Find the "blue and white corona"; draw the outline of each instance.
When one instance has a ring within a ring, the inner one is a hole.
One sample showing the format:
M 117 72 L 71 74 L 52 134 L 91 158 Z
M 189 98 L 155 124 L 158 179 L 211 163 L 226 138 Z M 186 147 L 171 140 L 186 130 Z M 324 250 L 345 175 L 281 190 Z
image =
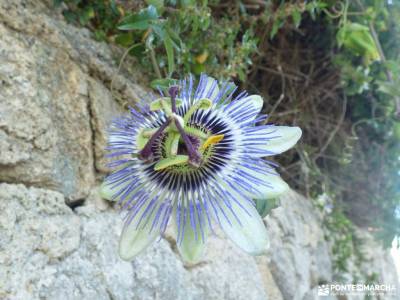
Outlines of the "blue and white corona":
M 196 262 L 202 257 L 208 236 L 218 227 L 238 246 L 251 255 L 263 254 L 267 249 L 269 242 L 265 226 L 255 207 L 255 200 L 275 198 L 287 190 L 288 186 L 275 170 L 276 165 L 265 158 L 287 150 L 295 145 L 301 136 L 301 129 L 297 127 L 262 125 L 267 116 L 260 114 L 263 103 L 261 96 L 237 92 L 237 87 L 231 83 L 219 83 L 212 78 L 202 74 L 196 87 L 192 76 L 170 87 L 167 94 L 160 93 L 160 97 L 140 104 L 126 116 L 114 121 L 110 127 L 108 151 L 113 171 L 106 179 L 102 187 L 102 193 L 105 198 L 119 202 L 126 215 L 119 246 L 119 255 L 126 260 L 131 260 L 164 233 L 169 224 L 174 227 L 178 249 L 185 261 Z

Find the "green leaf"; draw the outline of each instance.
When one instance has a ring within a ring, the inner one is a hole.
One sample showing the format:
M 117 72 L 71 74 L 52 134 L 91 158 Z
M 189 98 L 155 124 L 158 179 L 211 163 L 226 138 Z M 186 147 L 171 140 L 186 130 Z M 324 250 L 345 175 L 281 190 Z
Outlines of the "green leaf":
M 317 14 L 323 9 L 327 7 L 328 5 L 329 4 L 318 1 L 310 1 L 306 6 L 306 10 L 310 13 L 312 20 L 314 20 L 315 22 Z
M 192 69 L 194 73 L 194 74 L 199 75 L 204 72 L 205 72 L 205 65 L 203 64 L 195 63 L 192 68 L 194 69 Z
M 367 64 L 370 64 L 372 61 L 380 59 L 379 52 L 376 44 L 372 36 L 368 27 L 361 24 L 355 23 L 347 23 L 338 31 L 337 36 L 337 41 L 339 45 L 344 47 L 350 51 L 355 55 L 359 56 L 363 56 Z
M 256 204 L 256 208 L 258 212 L 262 218 L 266 217 L 272 210 L 278 207 L 279 207 L 280 203 L 278 198 L 274 198 L 272 199 L 258 199 L 254 200 Z
M 129 52 L 129 54 L 139 58 L 141 58 L 145 55 L 146 49 L 145 45 L 141 44 L 138 45 L 132 48 Z
M 394 83 L 388 82 L 378 81 L 378 86 L 379 84 L 378 90 L 383 93 L 387 94 L 394 97 L 399 97 L 400 95 L 400 88 L 398 84 L 399 83 Z
M 96 40 L 101 41 L 107 41 L 107 37 L 106 33 L 102 30 L 97 30 L 94 32 L 95 38 Z
M 139 13 L 129 15 L 123 19 L 119 26 L 118 25 L 118 29 L 123 30 L 144 30 L 148 29 L 151 23 L 151 21 L 157 20 L 158 18 L 158 14 L 156 8 L 151 5 L 146 8 L 139 11 Z
M 112 12 L 115 16 L 119 16 L 121 15 L 120 11 L 119 11 L 117 6 L 115 0 L 111 0 L 110 3 L 110 7 Z
M 168 34 L 171 38 L 171 39 L 180 44 L 184 43 L 183 42 L 180 37 L 178 33 L 173 29 L 168 26 L 168 25 L 167 23 L 166 30 Z
M 270 34 L 270 39 L 272 39 L 277 33 L 280 28 L 284 25 L 285 21 L 279 18 L 275 20 L 272 27 Z
M 388 59 L 385 63 L 385 67 L 389 69 L 393 74 L 396 78 L 399 77 L 400 77 L 400 65 L 397 61 Z
M 153 80 L 150 84 L 150 86 L 154 89 L 159 89 L 164 90 L 168 89 L 171 85 L 174 85 L 178 82 L 174 79 L 170 78 L 167 78 L 163 79 L 159 79 Z
M 194 0 L 180 0 L 180 3 L 181 7 L 185 8 L 186 7 L 194 6 L 196 5 L 196 1 Z
M 119 30 L 147 30 L 150 25 L 149 21 L 145 20 L 147 21 L 140 21 L 132 23 L 123 24 L 119 26 L 118 27 Z
M 168 75 L 171 76 L 175 69 L 174 59 L 174 55 L 173 46 L 171 38 L 167 35 L 164 40 L 164 45 L 166 50 L 168 63 Z
M 292 17 L 295 27 L 298 28 L 301 22 L 301 13 L 298 9 L 294 9 L 292 12 Z
M 165 39 L 167 34 L 165 30 L 164 29 L 164 24 L 162 23 L 157 23 L 159 24 L 155 24 L 151 27 L 156 35 L 162 40 L 164 40 Z
M 245 81 L 246 75 L 242 69 L 238 69 L 237 72 L 238 75 L 240 80 L 243 82 Z
M 133 42 L 133 37 L 131 33 L 121 33 L 123 34 L 118 34 L 115 38 L 115 43 L 124 47 L 129 47 Z
M 151 5 L 157 8 L 157 10 L 159 10 L 163 8 L 164 6 L 164 0 L 146 0 L 146 3 L 149 5 Z

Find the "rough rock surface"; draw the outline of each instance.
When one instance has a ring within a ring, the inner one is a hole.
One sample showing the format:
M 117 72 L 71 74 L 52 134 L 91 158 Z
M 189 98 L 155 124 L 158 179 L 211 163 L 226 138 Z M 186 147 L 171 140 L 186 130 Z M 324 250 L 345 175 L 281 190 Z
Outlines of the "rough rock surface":
M 100 211 L 93 205 L 78 207 L 74 212 L 65 204 L 63 195 L 57 192 L 31 187 L 2 183 L 0 187 L 0 265 L 0 299 L 172 299 L 266 299 L 256 261 L 228 243 L 216 237 L 211 240 L 209 252 L 204 262 L 194 266 L 185 266 L 167 240 L 163 239 L 149 248 L 146 252 L 131 263 L 121 261 L 116 254 L 117 240 L 121 227 L 120 217 L 114 210 Z
M 284 299 L 303 299 L 306 293 L 311 289 L 320 283 L 331 282 L 332 278 L 332 269 L 328 246 L 324 239 L 324 234 L 318 214 L 314 210 L 310 202 L 304 198 L 294 193 L 289 193 L 286 197 L 282 197 L 280 207 L 272 211 L 266 222 L 270 235 L 271 243 L 270 256 L 270 269 Z
M 116 77 L 118 50 L 92 40 L 88 31 L 68 25 L 48 4 L 52 1 L 29 0 L 2 0 L 0 4 L 0 299 L 233 299 L 318 299 L 316 292 L 318 284 L 331 282 L 333 275 L 330 248 L 325 241 L 320 216 L 308 200 L 292 192 L 282 198 L 282 207 L 275 209 L 265 221 L 271 238 L 271 249 L 266 256 L 254 258 L 243 253 L 222 237 L 214 237 L 209 240 L 207 254 L 202 262 L 193 266 L 184 264 L 177 255 L 173 239 L 168 236 L 156 243 L 131 263 L 120 260 L 116 254 L 117 241 L 121 226 L 120 216 L 109 204 L 99 198 L 96 189 L 103 174 L 107 172 L 104 158 L 105 130 L 111 118 L 123 112 L 123 108 L 145 93 L 135 78 L 141 78 L 132 70 L 124 69 Z M 381 283 L 397 282 L 397 278 L 390 256 L 373 241 L 367 233 L 365 238 L 366 263 L 357 267 L 360 273 L 377 272 Z M 110 84 L 114 77 L 115 91 L 111 93 Z M 85 205 L 75 207 L 80 201 Z
M 57 14 L 40 1 L 7 1 L 0 1 L 0 89 L 0 180 L 7 182 L 17 182 L 61 191 L 69 201 L 79 200 L 87 197 L 94 180 L 95 169 L 105 172 L 104 162 L 100 159 L 103 155 L 105 127 L 110 118 L 120 111 L 104 84 L 109 85 L 116 72 L 114 53 L 104 44 L 92 41 L 88 31 L 78 29 L 50 16 Z M 115 86 L 119 99 L 124 104 L 136 99 L 143 91 L 133 82 L 122 76 L 115 76 Z

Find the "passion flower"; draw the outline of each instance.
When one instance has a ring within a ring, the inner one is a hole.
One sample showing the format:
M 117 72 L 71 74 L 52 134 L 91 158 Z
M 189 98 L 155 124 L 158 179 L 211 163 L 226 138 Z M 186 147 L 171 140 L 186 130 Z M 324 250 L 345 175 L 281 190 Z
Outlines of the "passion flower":
M 107 177 L 102 187 L 102 195 L 109 200 L 117 200 L 126 212 L 125 224 L 120 238 L 119 253 L 122 259 L 131 260 L 164 232 L 171 221 L 175 229 L 178 250 L 186 261 L 195 262 L 202 256 L 207 238 L 216 226 L 220 227 L 233 242 L 245 251 L 254 255 L 264 253 L 269 243 L 266 228 L 255 207 L 255 200 L 275 198 L 289 188 L 275 170 L 275 165 L 264 158 L 283 152 L 294 146 L 301 136 L 301 128 L 269 125 L 258 125 L 267 117 L 259 114 L 264 103 L 259 95 L 249 95 L 245 92 L 237 93 L 236 86 L 231 83 L 220 84 L 212 78 L 202 74 L 196 89 L 192 76 L 169 88 L 167 96 L 162 93 L 159 98 L 130 110 L 130 114 L 113 122 L 109 136 L 109 155 L 113 160 L 109 165 L 115 171 Z

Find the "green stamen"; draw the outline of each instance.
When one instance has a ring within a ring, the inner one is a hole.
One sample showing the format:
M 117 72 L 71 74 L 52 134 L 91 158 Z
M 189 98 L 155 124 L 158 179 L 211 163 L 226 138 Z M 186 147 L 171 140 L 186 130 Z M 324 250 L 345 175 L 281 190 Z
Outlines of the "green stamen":
M 193 127 L 187 126 L 185 126 L 184 129 L 187 134 L 206 140 L 209 136 L 210 135 L 201 130 Z
M 162 170 L 164 169 L 172 166 L 185 164 L 189 161 L 189 157 L 186 155 L 177 155 L 175 156 L 166 158 L 161 160 L 155 164 L 154 169 L 156 171 Z
M 136 138 L 136 145 L 139 151 L 143 149 L 150 138 L 151 137 L 147 137 L 144 133 L 144 130 L 141 130 L 138 134 Z
M 178 151 L 179 141 L 180 137 L 179 133 L 173 132 L 174 131 L 169 131 L 166 139 L 164 148 L 166 153 L 167 157 L 170 155 L 177 155 Z
M 155 129 L 144 129 L 137 135 L 137 146 L 140 151 L 139 156 L 142 159 L 151 161 L 152 154 L 151 146 L 159 135 L 165 130 L 167 135 L 164 144 L 165 158 L 160 160 L 154 167 L 155 170 L 161 170 L 171 166 L 187 164 L 193 167 L 199 167 L 202 160 L 202 154 L 205 149 L 201 149 L 201 154 L 194 146 L 190 140 L 188 135 L 194 136 L 200 139 L 208 146 L 214 142 L 219 142 L 214 140 L 208 143 L 210 138 L 208 134 L 199 129 L 191 127 L 187 124 L 193 114 L 200 109 L 209 109 L 212 105 L 212 100 L 205 98 L 196 101 L 183 118 L 176 114 L 176 108 L 182 105 L 182 99 L 175 99 L 179 91 L 179 86 L 171 86 L 169 90 L 170 97 L 162 97 L 157 99 L 150 104 L 150 110 L 153 111 L 163 110 L 168 117 L 168 121 L 159 128 Z M 179 143 L 181 138 L 186 147 L 188 155 L 178 155 L 179 147 Z
M 187 124 L 190 118 L 195 111 L 199 109 L 207 109 L 211 107 L 212 105 L 212 101 L 206 98 L 202 98 L 193 104 L 193 105 L 185 115 L 184 118 L 184 124 Z
M 168 116 L 170 116 L 172 113 L 171 97 L 163 97 L 155 100 L 150 104 L 150 110 L 153 111 L 163 110 L 166 114 Z M 182 100 L 180 99 L 175 99 L 176 103 L 176 107 L 178 107 L 182 105 Z
M 145 138 L 149 138 L 156 132 L 158 128 L 152 128 L 150 129 L 143 129 L 140 134 Z

